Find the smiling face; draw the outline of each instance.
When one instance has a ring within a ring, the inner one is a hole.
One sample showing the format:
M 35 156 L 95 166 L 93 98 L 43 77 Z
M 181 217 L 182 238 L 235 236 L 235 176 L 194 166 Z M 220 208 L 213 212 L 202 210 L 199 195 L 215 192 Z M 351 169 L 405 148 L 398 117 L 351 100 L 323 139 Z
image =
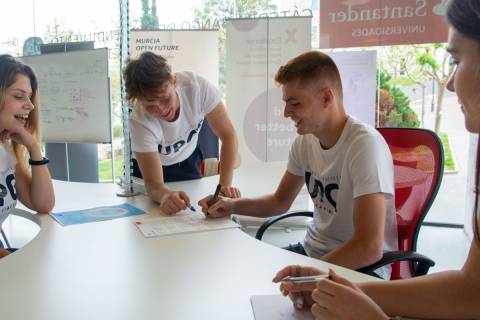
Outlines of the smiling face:
M 12 131 L 19 126 L 25 127 L 28 121 L 29 114 L 35 108 L 31 101 L 32 94 L 32 90 L 29 78 L 23 74 L 19 74 L 13 84 L 6 89 L 3 101 L 0 107 L 0 132 L 5 130 Z
M 179 104 L 178 97 L 175 90 L 175 78 L 173 77 L 170 81 L 160 87 L 152 96 L 139 98 L 139 100 L 145 112 L 151 116 L 160 119 L 170 122 L 174 121 L 178 118 L 179 110 Z
M 328 96 L 325 89 L 317 89 L 310 85 L 305 85 L 299 80 L 293 80 L 282 85 L 283 99 L 285 101 L 284 116 L 294 121 L 297 133 L 301 135 L 311 133 L 315 135 L 320 135 L 328 120 L 326 109 L 326 105 L 328 102 Z
M 480 133 L 480 43 L 464 36 L 453 28 L 450 28 L 448 49 L 456 66 L 447 84 L 447 89 L 456 93 L 463 113 L 465 117 L 465 125 L 467 130 L 474 133 Z

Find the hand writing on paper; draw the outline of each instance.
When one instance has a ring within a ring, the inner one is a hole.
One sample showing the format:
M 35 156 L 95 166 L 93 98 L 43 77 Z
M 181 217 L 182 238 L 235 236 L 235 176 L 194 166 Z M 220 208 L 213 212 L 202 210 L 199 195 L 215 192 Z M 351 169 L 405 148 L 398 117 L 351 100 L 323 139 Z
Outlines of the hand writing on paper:
M 287 282 L 282 282 L 280 286 L 280 290 L 285 297 L 287 294 L 293 303 L 295 308 L 300 310 L 304 309 L 308 309 L 313 305 L 312 292 L 316 287 L 316 283 L 314 282 L 299 283 Z M 326 273 L 318 269 L 312 267 L 296 265 L 290 265 L 280 270 L 271 281 L 276 283 L 281 282 L 281 280 L 288 276 L 298 277 L 299 276 L 312 276 L 326 274 Z
M 198 201 L 198 205 L 202 208 L 202 212 L 203 212 L 210 217 L 214 218 L 218 218 L 227 216 L 233 213 L 234 199 L 219 196 L 215 202 L 209 206 L 208 202 L 213 199 L 214 195 L 210 195 Z
M 317 289 L 313 290 L 312 296 L 314 303 L 311 309 L 314 316 L 319 319 L 333 319 L 348 320 L 359 319 L 384 320 L 389 318 L 374 301 L 370 298 L 357 286 L 346 279 L 337 275 L 332 269 L 328 272 L 332 280 L 321 280 L 316 285 Z
M 165 194 L 162 198 L 160 204 L 160 210 L 166 214 L 171 215 L 183 210 L 190 208 L 190 200 L 188 196 L 185 192 L 181 191 L 173 191 Z

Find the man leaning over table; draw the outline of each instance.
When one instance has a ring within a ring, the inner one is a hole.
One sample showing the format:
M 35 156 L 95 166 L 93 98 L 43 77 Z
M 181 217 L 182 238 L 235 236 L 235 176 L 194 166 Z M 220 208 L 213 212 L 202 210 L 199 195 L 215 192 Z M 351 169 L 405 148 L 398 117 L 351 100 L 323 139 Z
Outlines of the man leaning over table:
M 144 52 L 138 58 L 129 60 L 124 71 L 124 75 L 127 98 L 134 108 L 130 118 L 130 125 L 134 158 L 134 175 L 143 177 L 148 197 L 160 204 L 160 208 L 164 213 L 173 214 L 191 207 L 189 196 L 183 191 L 172 190 L 164 182 L 196 179 L 202 177 L 201 167 L 205 160 L 198 144 L 198 134 L 206 117 L 214 133 L 221 140 L 220 160 L 218 164 L 219 180 L 222 186 L 221 194 L 228 197 L 240 197 L 240 191 L 232 185 L 234 167 L 238 165 L 238 146 L 236 133 L 222 101 L 220 91 L 201 76 L 189 71 L 173 73 L 165 58 L 152 52 Z

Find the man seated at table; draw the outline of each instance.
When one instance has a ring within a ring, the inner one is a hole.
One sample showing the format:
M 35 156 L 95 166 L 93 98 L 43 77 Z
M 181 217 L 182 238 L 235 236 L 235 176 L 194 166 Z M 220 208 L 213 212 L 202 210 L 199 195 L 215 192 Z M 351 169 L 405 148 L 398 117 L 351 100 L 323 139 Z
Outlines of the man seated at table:
M 124 71 L 124 75 L 127 98 L 133 107 L 130 123 L 132 146 L 135 158 L 134 167 L 143 178 L 149 197 L 160 204 L 160 208 L 164 213 L 173 214 L 190 207 L 190 199 L 185 192 L 172 190 L 164 183 L 169 181 L 188 180 L 202 177 L 201 168 L 204 158 L 197 144 L 199 132 L 206 117 L 212 130 L 221 142 L 220 160 L 218 164 L 220 173 L 221 195 L 228 197 L 240 197 L 239 190 L 232 186 L 234 165 L 238 155 L 238 146 L 236 134 L 222 101 L 220 92 L 212 84 L 202 77 L 192 72 L 181 72 L 173 73 L 165 58 L 150 52 L 145 52 L 137 59 L 129 60 Z M 215 161 L 215 172 L 217 166 Z
M 397 239 L 394 198 L 393 161 L 387 145 L 382 136 L 373 128 L 346 114 L 343 104 L 342 84 L 337 66 L 329 56 L 317 51 L 300 54 L 278 70 L 275 79 L 282 87 L 285 104 L 284 116 L 292 119 L 299 135 L 291 147 L 287 168 L 276 191 L 272 194 L 256 198 L 231 199 L 219 197 L 213 205 L 206 204 L 213 196 L 202 199 L 199 203 L 205 213 L 214 218 L 235 214 L 262 217 L 268 217 L 286 212 L 305 183 L 314 203 L 314 219 L 308 226 L 306 238 L 302 244 L 290 246 L 289 250 L 353 269 L 364 267 L 381 259 L 383 251 L 397 250 Z M 390 266 L 377 270 L 377 274 L 383 278 L 390 278 Z

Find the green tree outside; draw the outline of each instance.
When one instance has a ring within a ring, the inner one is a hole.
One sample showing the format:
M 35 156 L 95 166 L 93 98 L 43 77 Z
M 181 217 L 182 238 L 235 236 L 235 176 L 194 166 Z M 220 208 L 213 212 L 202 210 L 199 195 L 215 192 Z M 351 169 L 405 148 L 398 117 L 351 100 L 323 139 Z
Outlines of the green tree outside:
M 159 22 L 157 14 L 156 0 L 152 0 L 151 6 L 149 0 L 142 0 L 142 10 L 143 14 L 141 18 L 141 28 L 144 29 L 157 29 L 159 26 Z
M 410 100 L 401 89 L 391 83 L 392 77 L 385 71 L 380 69 L 380 92 L 379 97 L 380 101 L 379 106 L 379 126 L 382 127 L 419 127 L 420 123 L 416 114 L 410 107 Z
M 415 84 L 420 85 L 422 89 L 422 108 L 425 108 L 424 94 L 425 88 L 424 82 L 433 81 L 437 89 L 436 98 L 435 123 L 434 130 L 438 133 L 440 127 L 443 102 L 443 98 L 446 88 L 447 81 L 453 69 L 449 64 L 449 55 L 444 44 L 425 44 L 423 45 L 393 46 L 385 48 L 381 63 L 382 69 L 389 73 L 394 78 L 389 82 L 394 83 L 401 83 L 410 85 Z

